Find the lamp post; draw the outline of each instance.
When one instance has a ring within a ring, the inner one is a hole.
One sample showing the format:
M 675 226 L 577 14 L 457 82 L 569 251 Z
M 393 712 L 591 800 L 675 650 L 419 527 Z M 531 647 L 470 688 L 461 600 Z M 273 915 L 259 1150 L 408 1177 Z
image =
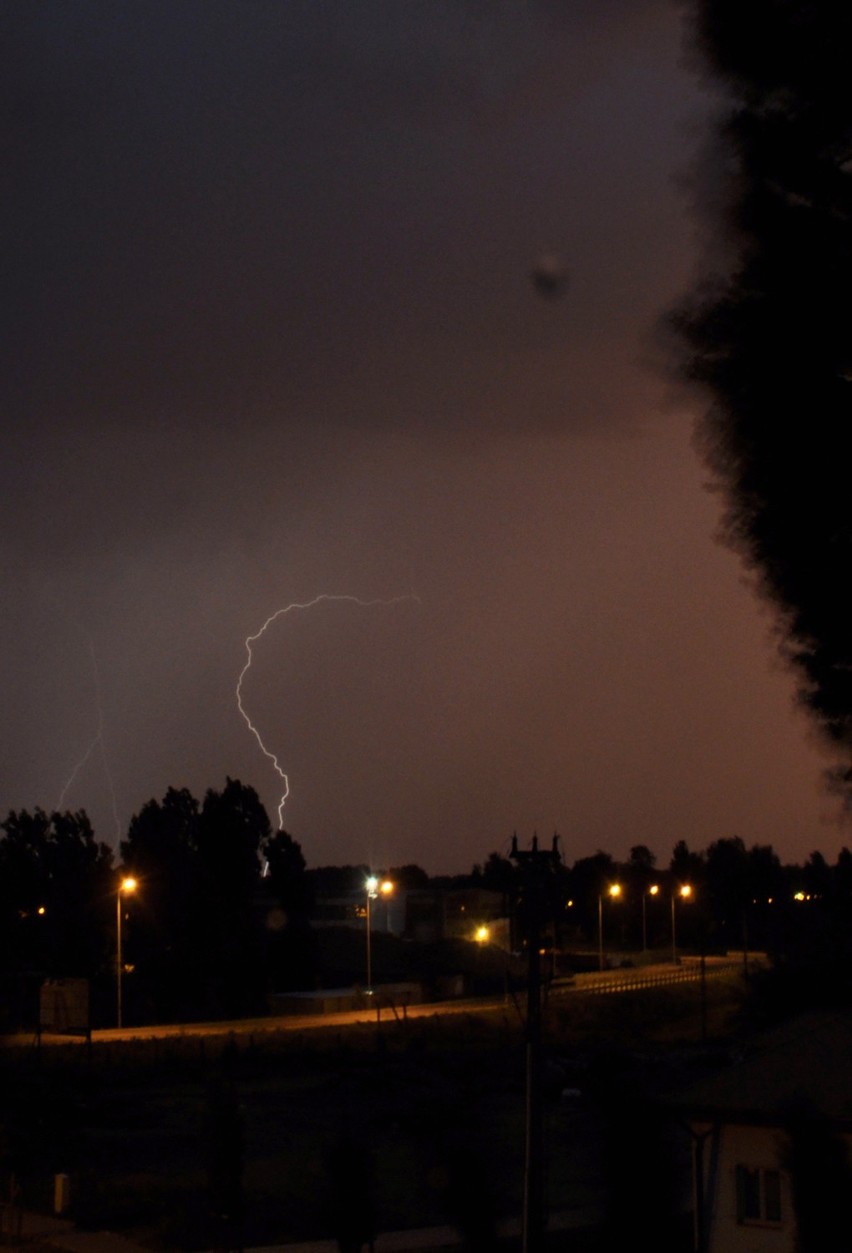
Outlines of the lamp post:
M 366 893 L 366 994 L 371 996 L 373 992 L 372 983 L 371 952 L 371 911 L 372 901 L 377 898 L 380 894 L 386 897 L 393 891 L 393 883 L 388 880 L 380 881 L 377 876 L 372 875 L 367 878 L 365 885 Z
M 603 929 L 602 902 L 604 893 L 599 893 L 598 898 L 598 938 L 599 960 L 599 971 L 603 971 L 604 967 L 603 938 Z M 622 889 L 620 884 L 614 883 L 609 886 L 605 894 L 614 899 L 618 899 L 621 895 Z
M 659 894 L 659 884 L 652 884 L 643 892 L 642 901 L 642 945 L 643 953 L 647 953 L 646 911 L 646 899 L 648 895 L 655 896 Z
M 689 899 L 692 894 L 692 887 L 688 884 L 682 884 L 677 890 L 673 889 L 671 897 L 671 919 L 672 941 L 672 959 L 674 965 L 678 964 L 676 941 L 676 900 L 679 896 L 683 901 Z
M 540 849 L 534 834 L 530 850 L 519 850 L 516 835 L 512 839 L 511 859 L 518 864 L 521 877 L 524 907 L 523 929 L 526 935 L 528 966 L 527 982 L 525 1147 L 521 1253 L 544 1253 L 546 1226 L 545 1206 L 542 1071 L 542 1032 L 540 956 L 541 934 L 549 913 L 553 889 L 552 875 L 561 862 L 558 846 L 559 835 L 554 834 L 551 849 Z
M 137 881 L 132 877 L 126 877 L 121 880 L 116 893 L 116 987 L 117 1027 L 122 1027 L 122 982 L 123 970 L 122 947 L 122 893 L 129 895 L 136 891 Z

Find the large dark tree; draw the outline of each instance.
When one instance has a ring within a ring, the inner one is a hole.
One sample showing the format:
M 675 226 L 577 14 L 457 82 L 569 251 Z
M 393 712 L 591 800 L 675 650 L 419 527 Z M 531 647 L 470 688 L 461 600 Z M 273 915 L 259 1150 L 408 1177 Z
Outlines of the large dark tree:
M 200 804 L 187 789 L 169 788 L 161 802 L 150 800 L 132 820 L 120 850 L 126 869 L 138 879 L 139 887 L 132 904 L 132 917 L 126 933 L 125 947 L 135 967 L 133 979 L 128 981 L 128 1009 L 161 1020 L 176 1019 L 201 1008 L 204 967 L 203 887 L 199 870 Z
M 848 58 L 852 35 L 852 6 L 826 0 L 686 0 L 699 64 L 729 102 L 716 124 L 711 165 L 702 172 L 710 235 L 703 274 L 674 317 L 683 374 L 702 388 L 710 403 L 699 429 L 701 451 L 726 502 L 724 539 L 743 556 L 760 590 L 777 608 L 782 650 L 792 664 L 802 700 L 836 752 L 835 783 L 852 799 L 852 600 L 847 593 L 852 552 L 852 494 L 849 489 L 852 442 L 852 92 Z
M 2 931 L 2 960 L 8 970 L 29 971 L 47 977 L 93 977 L 102 969 L 108 952 L 113 882 L 111 849 L 95 840 L 89 819 L 84 812 L 47 814 L 40 809 L 10 813 L 0 826 L 0 927 Z
M 135 966 L 136 1011 L 154 1017 L 234 1016 L 262 1009 L 265 983 L 264 906 L 261 884 L 261 849 L 270 836 L 269 818 L 254 789 L 229 778 L 222 791 L 208 790 L 201 805 L 187 790 L 169 789 L 162 802 L 149 801 L 132 821 L 121 851 L 125 865 L 139 880 L 126 947 Z
M 262 900 L 261 895 L 261 849 L 272 833 L 267 812 L 254 789 L 228 777 L 223 791 L 207 790 L 201 810 L 198 845 L 200 882 L 204 896 L 204 909 L 200 925 L 206 962 L 207 988 L 212 1012 L 229 1018 L 262 1009 L 265 985 Z
M 317 968 L 317 953 L 314 934 L 310 925 L 313 897 L 300 844 L 284 830 L 278 830 L 264 841 L 261 851 L 264 862 L 264 882 L 271 906 L 266 914 L 267 948 L 271 984 L 273 991 L 302 990 L 316 986 Z

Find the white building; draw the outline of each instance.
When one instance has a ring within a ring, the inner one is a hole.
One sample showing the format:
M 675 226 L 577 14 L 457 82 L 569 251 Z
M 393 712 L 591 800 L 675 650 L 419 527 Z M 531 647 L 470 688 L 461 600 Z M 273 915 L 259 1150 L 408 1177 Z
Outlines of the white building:
M 852 1011 L 803 1015 L 770 1032 L 734 1063 L 675 1098 L 690 1129 L 693 1149 L 694 1248 L 701 1253 L 798 1253 L 797 1232 L 810 1215 L 817 1224 L 830 1224 L 834 1209 L 847 1232 L 852 1228 L 850 1181 L 843 1178 L 852 1145 Z M 817 1162 L 823 1150 L 829 1167 L 821 1172 Z

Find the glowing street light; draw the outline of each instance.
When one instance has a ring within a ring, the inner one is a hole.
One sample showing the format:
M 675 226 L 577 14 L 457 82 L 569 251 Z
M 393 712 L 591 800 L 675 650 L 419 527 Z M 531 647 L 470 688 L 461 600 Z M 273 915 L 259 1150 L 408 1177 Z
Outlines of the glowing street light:
M 126 877 L 121 880 L 116 893 L 116 984 L 117 1026 L 122 1027 L 122 982 L 123 970 L 122 947 L 122 894 L 130 895 L 135 892 L 137 885 L 136 879 L 132 877 Z
M 688 884 L 682 884 L 677 890 L 673 889 L 671 897 L 671 919 L 672 941 L 672 959 L 675 966 L 678 962 L 676 943 L 676 924 L 675 920 L 676 914 L 675 905 L 678 897 L 685 901 L 691 898 L 693 891 L 692 886 Z
M 598 898 L 598 938 L 599 960 L 599 970 L 603 972 L 604 966 L 602 914 L 602 902 L 604 893 L 599 893 Z M 615 883 L 609 886 L 605 894 L 614 900 L 620 899 L 622 891 L 621 884 Z
M 643 953 L 647 952 L 646 914 L 646 900 L 647 896 L 654 896 L 658 895 L 660 890 L 659 885 L 655 883 L 648 886 L 642 896 L 642 945 Z
M 485 925 L 481 925 L 476 928 L 474 935 L 474 938 L 477 943 L 481 945 L 487 944 L 490 938 L 490 933 L 489 928 Z
M 393 892 L 394 884 L 389 880 L 379 880 L 378 876 L 370 875 L 365 882 L 366 896 L 366 995 L 372 995 L 373 991 L 372 984 L 371 955 L 371 902 L 381 895 L 386 898 Z

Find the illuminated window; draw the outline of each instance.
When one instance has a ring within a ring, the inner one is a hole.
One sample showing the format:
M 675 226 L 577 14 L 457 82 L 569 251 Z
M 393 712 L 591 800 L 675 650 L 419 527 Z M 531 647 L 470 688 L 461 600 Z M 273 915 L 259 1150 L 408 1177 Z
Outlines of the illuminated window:
M 782 1222 L 781 1201 L 781 1179 L 779 1170 L 752 1168 L 740 1165 L 736 1167 L 737 1218 L 739 1223 L 778 1223 Z

